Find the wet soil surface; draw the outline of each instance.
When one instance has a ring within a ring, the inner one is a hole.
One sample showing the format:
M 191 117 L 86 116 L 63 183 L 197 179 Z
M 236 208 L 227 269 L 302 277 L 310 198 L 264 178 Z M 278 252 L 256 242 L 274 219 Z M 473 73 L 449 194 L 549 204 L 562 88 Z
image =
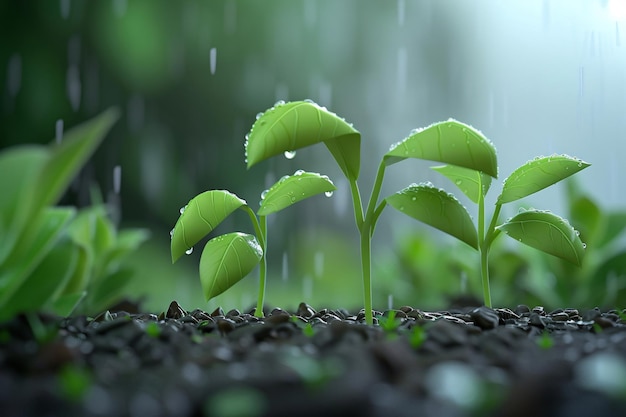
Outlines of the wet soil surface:
M 37 314 L 23 315 L 0 325 L 0 411 L 1 416 L 218 416 L 229 417 L 296 416 L 626 416 L 626 324 L 623 311 L 561 309 L 549 312 L 540 307 L 519 306 L 513 309 L 469 307 L 431 313 L 408 307 L 376 313 L 375 325 L 366 326 L 362 312 L 356 314 L 341 310 L 318 310 L 302 303 L 296 311 L 270 310 L 262 320 L 240 311 L 186 311 L 174 301 L 161 315 L 109 311 L 93 319 L 82 316 L 61 318 Z

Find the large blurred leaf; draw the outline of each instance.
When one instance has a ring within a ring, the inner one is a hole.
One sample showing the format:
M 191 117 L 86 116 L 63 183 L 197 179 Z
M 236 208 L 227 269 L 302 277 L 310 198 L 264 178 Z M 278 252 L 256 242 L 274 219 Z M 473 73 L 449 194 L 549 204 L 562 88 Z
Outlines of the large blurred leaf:
M 23 283 L 49 252 L 60 237 L 67 224 L 75 214 L 75 210 L 70 208 L 48 208 L 33 220 L 32 228 L 35 232 L 28 235 L 28 237 L 20 240 L 12 254 L 0 268 L 0 309 L 4 308 L 10 301 L 12 295 Z
M 482 190 L 483 197 L 486 195 L 490 187 L 492 180 L 490 176 L 478 171 L 453 165 L 446 165 L 433 167 L 431 168 L 440 173 L 449 179 L 472 201 L 477 204 Z
M 540 157 L 526 163 L 517 169 L 504 181 L 502 192 L 497 201 L 498 205 L 514 201 L 527 196 L 541 190 L 566 178 L 591 165 L 576 158 L 565 155 L 554 155 L 547 157 Z
M 552 213 L 533 209 L 531 210 L 522 211 L 512 218 L 508 220 L 497 228 L 520 242 L 549 254 L 553 255 L 568 261 L 576 265 L 580 266 L 584 255 L 584 245 L 580 239 L 576 230 L 564 219 Z
M 299 170 L 293 175 L 283 177 L 269 189 L 262 194 L 262 199 L 260 208 L 257 213 L 261 217 L 281 210 L 309 197 L 322 193 L 328 192 L 332 192 L 337 189 L 327 176 L 316 173 L 306 172 Z
M 88 308 L 94 312 L 100 311 L 107 308 L 120 299 L 124 288 L 129 282 L 134 272 L 129 269 L 123 268 L 104 276 L 90 286 L 87 296 L 87 300 Z
M 329 150 L 348 179 L 354 180 L 358 178 L 360 166 L 360 133 L 342 118 L 322 107 L 310 101 L 297 101 L 284 104 L 278 103 L 264 113 L 260 115 L 252 127 L 245 144 L 247 166 L 249 168 L 261 161 L 288 151 L 292 151 L 321 142 L 325 142 Z
M 454 196 L 429 184 L 420 184 L 410 186 L 386 198 L 387 203 L 398 210 L 411 217 L 453 236 L 477 250 L 478 245 L 476 229 L 468 212 Z
M 606 216 L 606 226 L 603 235 L 600 239 L 598 243 L 600 247 L 605 245 L 611 242 L 619 236 L 626 228 L 626 212 L 622 211 L 616 212 L 609 212 Z
M 441 162 L 483 172 L 496 179 L 498 174 L 496 150 L 492 143 L 483 136 L 481 132 L 466 124 L 451 119 L 444 122 L 439 122 L 421 130 L 417 130 L 404 140 L 392 146 L 390 150 L 384 156 L 385 163 L 389 165 L 399 162 L 407 158 L 415 158 Z
M 200 194 L 192 199 L 183 210 L 174 228 L 171 238 L 171 248 L 172 262 L 176 262 L 181 256 L 216 227 L 235 210 L 245 205 L 246 202 L 235 195 L 225 190 L 211 190 Z
M 20 285 L 11 292 L 10 299 L 0 307 L 0 319 L 5 319 L 19 312 L 32 311 L 37 310 L 60 295 L 75 267 L 77 258 L 74 246 L 70 241 L 55 244 L 42 260 Z
M 606 225 L 601 211 L 594 201 L 585 196 L 581 196 L 574 201 L 569 202 L 570 219 L 577 227 L 580 232 L 583 239 L 589 244 L 595 247 Z
M 34 192 L 39 176 L 49 156 L 45 147 L 28 145 L 13 148 L 0 152 L 0 189 L 2 195 L 0 199 L 0 266 L 7 257 L 22 234 L 22 230 L 29 218 L 33 216 Z
M 200 276 L 205 298 L 209 300 L 227 290 L 253 270 L 260 261 L 263 255 L 262 249 L 255 237 L 251 235 L 238 232 L 234 232 L 211 239 L 204 248 L 200 262 Z

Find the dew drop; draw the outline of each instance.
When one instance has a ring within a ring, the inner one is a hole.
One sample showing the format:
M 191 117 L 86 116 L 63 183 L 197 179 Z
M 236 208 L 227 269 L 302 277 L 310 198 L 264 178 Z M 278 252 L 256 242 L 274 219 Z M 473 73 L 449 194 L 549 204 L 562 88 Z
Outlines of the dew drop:
M 304 174 L 306 172 L 303 170 L 297 170 L 296 172 L 295 170 L 294 176 L 300 176 Z M 289 157 L 288 159 L 290 159 Z
M 412 201 L 416 201 L 417 199 L 414 195 L 411 199 Z
M 175 229 L 173 229 L 175 228 L 171 229 L 169 233 L 170 235 L 170 239 L 172 239 L 174 232 Z
M 331 197 L 333 195 L 334 191 L 326 191 L 325 194 L 326 197 Z
M 187 205 L 185 206 L 180 208 L 179 212 L 181 213 L 179 214 L 183 214 L 187 207 Z
M 266 198 L 267 194 L 269 191 L 269 189 L 267 189 L 263 191 L 260 196 L 262 201 L 263 200 Z
M 262 114 L 264 113 L 260 112 L 256 114 L 256 120 L 258 120 L 264 115 Z
M 187 250 L 185 252 L 186 255 L 189 255 L 193 253 L 193 247 L 192 247 Z
M 582 243 L 583 250 L 584 248 L 585 250 L 587 246 L 586 243 Z
M 274 107 L 279 107 L 284 105 L 285 103 L 285 101 L 283 100 L 279 100 L 275 102 Z
M 287 159 L 291 160 L 292 159 L 296 156 L 296 151 L 285 151 L 284 153 L 284 157 Z
M 459 186 L 461 185 L 463 181 L 461 179 L 457 179 L 455 182 L 456 185 Z

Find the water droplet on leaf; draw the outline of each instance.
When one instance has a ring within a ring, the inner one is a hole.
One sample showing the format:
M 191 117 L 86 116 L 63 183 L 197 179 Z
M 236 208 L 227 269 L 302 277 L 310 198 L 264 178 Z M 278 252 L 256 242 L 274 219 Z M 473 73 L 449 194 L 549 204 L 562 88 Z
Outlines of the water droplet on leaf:
M 332 191 L 326 191 L 325 194 L 326 197 L 330 197 L 332 196 L 334 192 Z
M 296 156 L 296 151 L 285 151 L 284 153 L 284 157 L 287 159 L 291 160 L 292 159 Z
M 185 252 L 186 255 L 189 255 L 193 253 L 193 247 L 192 247 L 187 250 Z

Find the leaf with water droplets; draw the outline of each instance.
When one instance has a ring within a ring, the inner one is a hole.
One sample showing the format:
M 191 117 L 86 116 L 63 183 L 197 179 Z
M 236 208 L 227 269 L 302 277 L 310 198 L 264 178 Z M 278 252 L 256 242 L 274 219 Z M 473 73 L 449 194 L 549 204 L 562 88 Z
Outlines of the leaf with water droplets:
M 512 218 L 496 228 L 513 238 L 527 245 L 544 252 L 568 261 L 576 265 L 580 266 L 584 255 L 584 250 L 585 246 L 582 242 L 576 230 L 564 219 L 552 213 L 545 211 L 532 209 L 520 212 Z
M 336 190 L 334 184 L 329 180 L 327 176 L 310 172 L 298 171 L 293 175 L 284 177 L 270 188 L 262 197 L 261 205 L 257 213 L 261 217 L 281 210 L 309 197 L 322 193 L 326 193 Z
M 211 190 L 200 194 L 191 200 L 181 214 L 175 226 L 171 235 L 171 250 L 172 262 L 175 262 L 201 239 L 207 235 L 235 210 L 246 205 L 246 202 L 235 195 L 225 190 Z
M 324 142 L 346 176 L 350 179 L 358 178 L 360 166 L 360 133 L 344 120 L 331 112 L 310 101 L 296 101 L 276 106 L 259 115 L 250 132 L 246 144 L 246 155 L 248 168 L 270 157 L 303 148 L 320 142 Z
M 514 201 L 532 194 L 556 183 L 590 166 L 590 164 L 578 159 L 565 155 L 554 155 L 552 156 L 535 158 L 516 169 L 504 182 L 502 192 L 497 200 L 498 205 Z
M 437 229 L 453 236 L 477 250 L 477 232 L 469 214 L 463 205 L 452 195 L 429 184 L 411 185 L 385 199 L 388 204 L 405 214 Z
M 481 188 L 483 197 L 486 195 L 490 187 L 493 178 L 481 172 L 466 168 L 459 167 L 454 165 L 446 165 L 433 167 L 431 168 L 440 173 L 449 179 L 471 200 L 475 203 L 478 203 Z
M 435 161 L 483 172 L 493 178 L 497 178 L 497 157 L 495 148 L 492 143 L 483 136 L 481 132 L 466 124 L 451 119 L 444 122 L 439 122 L 423 129 L 414 131 L 410 136 L 392 147 L 384 156 L 385 163 L 389 165 L 399 162 L 407 158 L 414 158 Z
M 209 300 L 227 290 L 251 272 L 260 261 L 263 255 L 262 249 L 255 237 L 246 233 L 235 232 L 213 238 L 206 244 L 201 257 L 199 270 L 201 282 L 205 298 Z

